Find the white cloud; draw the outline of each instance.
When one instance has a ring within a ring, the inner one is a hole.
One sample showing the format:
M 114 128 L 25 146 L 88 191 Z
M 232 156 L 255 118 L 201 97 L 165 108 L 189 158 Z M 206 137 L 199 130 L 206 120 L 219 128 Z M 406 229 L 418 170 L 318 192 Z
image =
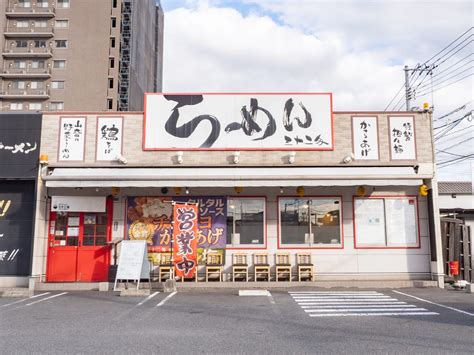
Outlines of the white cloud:
M 469 1 L 306 1 L 284 0 L 245 0 L 244 2 L 258 7 L 245 10 L 228 0 L 187 0 L 183 6 L 165 13 L 164 91 L 171 92 L 283 92 L 293 91 L 316 92 L 334 92 L 334 110 L 383 110 L 403 83 L 403 64 L 413 65 L 428 59 L 472 25 L 473 4 Z M 437 115 L 447 112 L 473 98 L 473 77 L 434 93 Z M 421 106 L 424 101 L 431 102 L 431 95 L 416 99 L 412 106 Z M 469 47 L 459 54 L 469 55 Z

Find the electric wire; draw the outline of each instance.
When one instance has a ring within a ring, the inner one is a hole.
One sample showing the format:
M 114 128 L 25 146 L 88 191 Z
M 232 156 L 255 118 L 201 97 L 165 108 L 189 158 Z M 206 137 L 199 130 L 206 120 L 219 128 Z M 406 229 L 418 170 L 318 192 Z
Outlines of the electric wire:
M 418 97 L 422 97 L 433 92 L 439 91 L 440 90 L 457 83 L 461 81 L 474 75 L 474 73 L 471 73 L 451 83 L 445 85 L 441 87 L 428 91 L 426 91 L 420 94 L 418 94 Z
M 474 66 L 472 66 L 456 74 L 451 76 L 448 78 L 444 80 L 443 80 L 446 76 L 439 78 L 432 83 L 428 83 L 420 87 L 420 91 L 424 91 L 427 90 L 423 88 L 430 86 L 434 87 L 440 84 L 450 80 L 474 68 Z M 463 68 L 458 68 L 461 69 Z

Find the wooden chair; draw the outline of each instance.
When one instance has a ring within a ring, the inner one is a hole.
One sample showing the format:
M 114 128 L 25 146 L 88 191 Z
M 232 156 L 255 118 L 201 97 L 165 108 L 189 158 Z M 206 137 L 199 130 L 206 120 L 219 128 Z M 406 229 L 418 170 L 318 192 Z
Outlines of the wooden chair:
M 266 280 L 270 282 L 270 266 L 268 262 L 268 254 L 266 253 L 257 253 L 253 255 L 254 259 L 254 282 L 258 281 L 258 277 L 261 276 L 265 276 Z
M 172 261 L 172 253 L 162 253 L 158 268 L 159 268 L 158 273 L 158 281 L 162 283 L 162 279 L 165 275 L 168 279 L 172 279 L 174 274 L 174 267 Z
M 237 276 L 245 277 L 245 282 L 248 282 L 248 271 L 247 254 L 243 253 L 237 253 L 233 254 L 232 276 L 232 281 L 235 282 L 236 275 Z
M 291 282 L 291 270 L 290 257 L 289 253 L 277 253 L 275 254 L 276 276 L 276 282 L 280 281 L 280 278 L 287 279 Z
M 297 253 L 296 257 L 297 261 L 298 281 L 301 282 L 301 279 L 304 278 L 309 279 L 307 280 L 312 281 L 314 280 L 314 276 L 313 265 L 311 262 L 311 254 L 309 253 Z
M 210 275 L 215 275 L 217 274 L 219 278 L 219 281 L 222 282 L 223 267 L 222 254 L 218 253 L 209 253 L 207 256 L 206 260 L 205 273 L 205 281 L 208 282 L 209 276 Z

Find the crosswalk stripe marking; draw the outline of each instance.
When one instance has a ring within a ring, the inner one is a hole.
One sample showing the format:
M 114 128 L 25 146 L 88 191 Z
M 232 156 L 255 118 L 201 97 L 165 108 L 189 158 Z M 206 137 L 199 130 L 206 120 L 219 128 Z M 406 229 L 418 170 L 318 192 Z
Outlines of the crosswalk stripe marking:
M 392 312 L 396 311 L 400 312 L 404 311 L 408 312 L 421 311 L 427 311 L 426 309 L 422 308 L 405 309 L 403 308 L 382 308 L 384 309 L 376 308 L 365 308 L 351 309 L 341 308 L 339 309 L 319 309 L 305 310 L 305 312 L 310 313 L 315 313 L 348 312 L 380 312 L 387 311 Z
M 398 312 L 391 312 L 389 313 L 342 313 L 320 314 L 309 314 L 310 317 L 338 317 L 359 316 L 394 316 L 421 315 L 439 315 L 439 313 L 433 312 L 412 312 L 408 313 Z
M 316 296 L 306 296 L 302 297 L 298 296 L 292 298 L 296 300 L 315 299 L 339 299 L 337 298 L 346 299 L 371 299 L 369 300 L 384 299 L 391 298 L 393 297 L 387 296 L 330 296 L 326 297 Z
M 390 304 L 384 305 L 362 304 L 364 305 L 342 305 L 338 306 L 330 305 L 331 306 L 325 305 L 300 306 L 302 307 L 300 308 L 307 309 L 339 309 L 340 307 L 347 308 L 400 308 L 410 308 L 417 307 L 414 305 L 402 305 L 398 304 L 394 305 Z
M 341 298 L 333 299 L 315 298 L 311 298 L 313 299 L 295 299 L 296 302 L 300 301 L 300 302 L 304 301 L 325 302 L 331 302 L 331 301 L 335 302 L 339 301 L 340 303 L 341 301 L 348 302 L 363 302 L 361 301 L 368 302 L 380 302 L 395 301 L 399 301 L 396 299 L 391 298 L 379 299 L 345 299 Z
M 289 292 L 289 294 L 326 294 L 339 293 L 343 293 L 358 294 L 360 293 L 365 294 L 381 294 L 380 292 L 374 291 L 291 291 L 293 292 Z

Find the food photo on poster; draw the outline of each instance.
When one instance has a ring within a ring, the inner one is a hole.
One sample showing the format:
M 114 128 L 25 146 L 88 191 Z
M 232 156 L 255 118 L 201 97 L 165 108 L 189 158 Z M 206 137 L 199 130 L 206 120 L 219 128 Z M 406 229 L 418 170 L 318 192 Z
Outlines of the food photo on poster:
M 199 205 L 197 232 L 197 239 L 198 261 L 200 265 L 205 264 L 207 254 L 211 250 L 225 256 L 227 225 L 227 198 L 223 196 L 205 196 L 199 197 L 177 196 L 172 198 L 166 197 L 127 197 L 127 229 L 126 238 L 132 240 L 147 240 L 148 254 L 154 265 L 159 265 L 163 253 L 168 253 L 172 251 L 173 226 L 172 222 L 173 208 L 171 202 L 194 204 Z

